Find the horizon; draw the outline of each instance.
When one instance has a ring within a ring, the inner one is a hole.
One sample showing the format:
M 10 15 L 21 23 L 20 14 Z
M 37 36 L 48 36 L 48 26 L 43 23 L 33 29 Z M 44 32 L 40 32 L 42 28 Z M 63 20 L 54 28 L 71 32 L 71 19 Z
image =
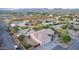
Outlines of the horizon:
M 11 10 L 22 9 L 46 9 L 50 10 L 57 9 L 79 9 L 79 8 L 0 8 L 1 9 L 7 9 Z

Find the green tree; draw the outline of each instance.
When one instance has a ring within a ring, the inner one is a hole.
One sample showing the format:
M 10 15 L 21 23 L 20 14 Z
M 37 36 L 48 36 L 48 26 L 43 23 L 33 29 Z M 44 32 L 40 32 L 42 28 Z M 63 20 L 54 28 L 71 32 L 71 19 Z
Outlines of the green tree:
M 67 44 L 68 43 L 71 41 L 71 37 L 67 34 L 64 34 L 61 39 L 62 39 L 63 42 Z
M 23 35 L 21 35 L 17 38 L 21 41 L 23 41 L 25 38 L 25 36 Z
M 27 49 L 33 47 L 31 46 L 33 45 L 29 44 L 24 45 L 26 44 L 22 45 Z
M 67 31 L 64 29 L 59 29 L 58 33 L 59 35 L 60 41 L 61 41 L 66 44 L 70 42 L 71 41 L 71 37 L 69 36 Z
M 62 28 L 65 29 L 69 26 L 66 25 L 63 25 Z
M 44 27 L 43 26 L 42 24 L 39 24 L 35 25 L 34 29 L 39 30 L 40 30 Z
M 18 28 L 17 26 L 12 29 L 12 30 L 14 33 L 18 31 L 19 30 L 19 26 Z

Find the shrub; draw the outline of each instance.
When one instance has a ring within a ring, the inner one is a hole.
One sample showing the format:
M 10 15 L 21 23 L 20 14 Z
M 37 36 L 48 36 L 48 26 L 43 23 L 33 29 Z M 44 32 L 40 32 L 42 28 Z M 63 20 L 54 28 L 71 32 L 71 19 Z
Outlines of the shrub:
M 36 25 L 35 25 L 34 29 L 37 30 L 41 30 L 43 28 L 42 24 L 38 24 Z
M 78 31 L 79 29 L 73 27 L 74 32 L 75 31 Z
M 67 28 L 67 25 L 63 25 L 62 28 L 65 29 Z
M 23 46 L 27 49 L 32 47 L 32 45 L 31 44 L 27 44 Z
M 21 35 L 17 38 L 21 41 L 23 41 L 25 38 L 25 36 L 23 35 Z
M 48 29 L 46 28 L 50 28 L 50 25 L 46 24 L 48 25 L 44 25 L 43 28 Z
M 61 39 L 62 39 L 63 42 L 67 44 L 68 43 L 71 41 L 71 37 L 67 34 L 64 34 Z
M 69 36 L 67 31 L 64 29 L 60 29 L 59 32 L 59 36 L 62 42 L 64 42 L 66 44 L 70 42 L 71 41 L 71 37 Z
M 19 29 L 19 27 L 14 27 L 12 30 L 14 33 L 18 31 Z

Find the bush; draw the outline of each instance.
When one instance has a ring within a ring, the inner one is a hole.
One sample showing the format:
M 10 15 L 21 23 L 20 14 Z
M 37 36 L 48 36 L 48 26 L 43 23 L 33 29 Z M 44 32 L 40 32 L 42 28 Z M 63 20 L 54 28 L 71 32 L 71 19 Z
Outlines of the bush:
M 34 29 L 36 30 L 40 30 L 44 28 L 46 29 L 51 27 L 50 26 L 49 24 L 45 25 L 41 24 L 36 24 L 38 25 L 35 25 Z
M 58 30 L 58 32 L 62 34 L 67 33 L 68 33 L 67 30 L 61 28 L 61 29 Z
M 27 49 L 28 49 L 32 47 L 32 45 L 31 44 L 27 44 L 23 46 Z
M 46 28 L 44 29 L 50 28 L 50 25 L 44 25 L 43 28 Z
M 73 27 L 74 32 L 75 31 L 78 31 L 79 29 Z
M 34 29 L 37 30 L 39 30 L 43 28 L 42 24 L 38 24 L 36 25 L 35 25 Z
M 67 25 L 63 25 L 62 28 L 65 29 L 67 28 Z
M 12 33 L 13 31 L 14 33 L 18 31 L 19 29 L 19 27 L 15 27 L 12 29 Z
M 58 33 L 60 34 L 58 36 L 60 37 L 61 41 L 65 43 L 66 44 L 70 42 L 71 41 L 71 37 L 69 36 L 67 31 L 64 29 L 60 29 Z
M 64 34 L 62 37 L 63 42 L 67 44 L 68 43 L 71 41 L 71 37 L 67 34 Z
M 23 41 L 25 38 L 25 36 L 23 35 L 21 35 L 17 38 L 21 41 Z

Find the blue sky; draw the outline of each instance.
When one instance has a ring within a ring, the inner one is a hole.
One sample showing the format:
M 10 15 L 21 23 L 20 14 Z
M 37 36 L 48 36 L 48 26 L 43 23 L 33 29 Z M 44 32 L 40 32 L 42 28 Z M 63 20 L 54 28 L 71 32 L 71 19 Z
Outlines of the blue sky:
M 20 8 L 50 8 L 48 9 L 55 8 L 79 8 L 79 0 L 0 0 L 0 8 L 17 8 L 15 9 Z

